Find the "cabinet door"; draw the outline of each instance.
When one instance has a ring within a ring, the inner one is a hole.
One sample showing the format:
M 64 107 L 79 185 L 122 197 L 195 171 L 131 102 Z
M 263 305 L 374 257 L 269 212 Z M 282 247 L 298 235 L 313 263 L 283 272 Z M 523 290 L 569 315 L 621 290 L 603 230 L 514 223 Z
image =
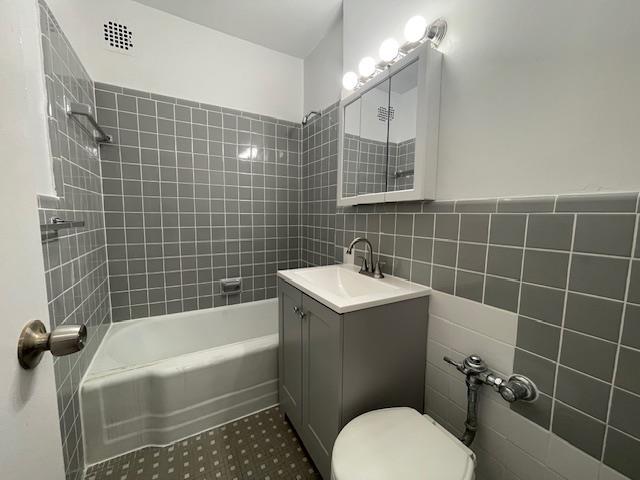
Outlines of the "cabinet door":
M 288 417 L 298 431 L 302 424 L 302 381 L 303 339 L 302 316 L 297 312 L 302 312 L 302 293 L 281 280 L 279 286 L 279 335 L 280 339 L 279 358 L 279 390 L 280 404 L 283 411 Z
M 340 427 L 342 384 L 341 378 L 342 368 L 341 316 L 307 296 L 303 294 L 304 320 L 303 400 L 303 427 L 301 434 L 304 444 L 325 480 L 330 478 L 331 452 Z

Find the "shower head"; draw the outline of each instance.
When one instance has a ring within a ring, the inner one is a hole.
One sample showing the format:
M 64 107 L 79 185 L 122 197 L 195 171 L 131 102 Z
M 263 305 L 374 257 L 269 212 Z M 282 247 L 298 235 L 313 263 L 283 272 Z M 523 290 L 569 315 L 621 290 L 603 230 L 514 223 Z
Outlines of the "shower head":
M 303 116 L 302 123 L 303 126 L 307 124 L 313 117 L 322 115 L 321 114 L 321 113 L 317 111 L 312 111 L 307 114 Z

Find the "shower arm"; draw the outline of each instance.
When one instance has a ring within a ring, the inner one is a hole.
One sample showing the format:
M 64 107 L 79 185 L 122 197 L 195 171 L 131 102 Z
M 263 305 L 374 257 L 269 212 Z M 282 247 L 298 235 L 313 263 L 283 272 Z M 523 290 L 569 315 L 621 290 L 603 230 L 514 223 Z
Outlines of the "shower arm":
M 304 115 L 302 121 L 302 125 L 304 126 L 315 116 L 320 116 L 321 114 L 320 112 L 312 110 L 308 114 Z

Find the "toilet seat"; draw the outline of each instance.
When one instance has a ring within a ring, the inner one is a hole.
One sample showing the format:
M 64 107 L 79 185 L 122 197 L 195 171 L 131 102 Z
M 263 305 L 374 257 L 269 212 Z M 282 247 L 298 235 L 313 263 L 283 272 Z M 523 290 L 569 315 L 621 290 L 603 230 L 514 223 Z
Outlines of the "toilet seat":
M 338 436 L 334 445 L 332 457 L 332 480 L 388 480 L 392 479 L 415 480 L 474 480 L 475 454 L 429 416 L 423 415 L 411 408 L 389 408 L 366 413 L 356 418 L 346 425 Z

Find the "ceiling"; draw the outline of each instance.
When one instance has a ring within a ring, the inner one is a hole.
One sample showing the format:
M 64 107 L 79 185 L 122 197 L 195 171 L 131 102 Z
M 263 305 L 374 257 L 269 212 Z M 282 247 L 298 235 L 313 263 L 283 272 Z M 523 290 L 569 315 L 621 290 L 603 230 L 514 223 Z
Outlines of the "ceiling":
M 193 22 L 260 45 L 300 58 L 306 57 L 325 35 L 333 23 L 341 14 L 342 0 L 165 0 L 134 0 L 139 3 L 155 8 Z

